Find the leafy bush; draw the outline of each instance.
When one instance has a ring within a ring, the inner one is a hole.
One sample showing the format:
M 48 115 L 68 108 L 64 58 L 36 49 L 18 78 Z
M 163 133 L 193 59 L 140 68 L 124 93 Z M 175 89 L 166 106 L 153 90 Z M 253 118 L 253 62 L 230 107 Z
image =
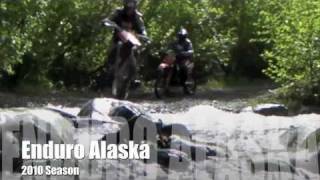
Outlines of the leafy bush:
M 27 81 L 27 77 L 43 76 L 54 83 L 62 82 L 67 86 L 73 85 L 84 86 L 90 83 L 90 73 L 104 64 L 108 48 L 110 43 L 111 31 L 102 27 L 100 21 L 104 17 L 110 15 L 120 2 L 104 0 L 91 1 L 85 0 L 55 0 L 33 1 L 26 0 L 14 1 L 5 0 L 0 2 L 1 27 L 0 68 L 4 73 L 17 79 L 17 84 Z M 186 27 L 190 32 L 196 51 L 195 58 L 199 65 L 199 72 L 204 76 L 209 74 L 212 61 L 218 61 L 226 65 L 230 58 L 229 51 L 236 39 L 232 23 L 228 22 L 226 13 L 229 2 L 223 3 L 219 1 L 196 1 L 192 0 L 158 1 L 145 0 L 140 2 L 140 8 L 144 15 L 145 22 L 153 42 L 146 52 L 141 56 L 145 58 L 145 72 L 153 72 L 159 61 L 159 50 L 165 48 L 169 42 L 174 41 L 176 31 L 182 26 Z M 30 70 L 27 64 L 25 55 L 32 65 Z
M 188 29 L 195 49 L 196 70 L 199 77 L 209 77 L 222 69 L 227 74 L 233 74 L 237 76 L 247 76 L 255 78 L 261 76 L 262 69 L 267 69 L 263 71 L 276 82 L 282 85 L 284 94 L 303 100 L 308 99 L 315 102 L 319 101 L 320 35 L 320 3 L 316 0 L 305 1 L 301 0 L 293 0 L 289 2 L 284 0 L 272 0 L 268 1 L 256 0 L 225 1 L 215 0 L 182 0 L 168 1 L 140 0 L 139 8 L 143 13 L 146 26 L 153 43 L 140 55 L 144 68 L 140 71 L 146 80 L 151 80 L 155 69 L 160 61 L 159 52 L 175 39 L 176 32 L 182 26 Z M 96 69 L 104 64 L 109 46 L 112 32 L 101 26 L 101 19 L 111 14 L 115 8 L 121 6 L 121 1 L 103 0 L 90 1 L 86 0 L 45 0 L 41 1 L 31 0 L 1 0 L 0 5 L 0 79 L 2 84 L 16 86 L 28 84 L 39 85 L 49 88 L 56 86 L 88 86 L 92 80 L 91 75 Z
M 273 3 L 269 3 L 267 11 L 261 12 L 266 26 L 268 26 L 267 30 L 271 36 L 270 39 L 273 45 L 272 49 L 265 52 L 265 57 L 268 59 L 270 66 L 265 72 L 273 79 L 282 86 L 282 93 L 286 96 L 301 101 L 305 101 L 309 103 L 319 103 L 320 78 L 319 74 L 320 66 L 320 15 L 320 5 L 318 1 L 314 0 L 307 1 L 297 0 L 293 0 L 289 3 L 284 1 L 278 1 Z M 278 9 L 276 12 L 272 9 Z
M 113 7 L 108 5 L 109 2 L 104 0 L 92 2 L 83 0 L 55 0 L 33 1 L 24 0 L 18 1 L 11 1 L 7 0 L 0 2 L 1 14 L 1 29 L 0 68 L 8 74 L 19 74 L 18 81 L 26 81 L 28 77 L 45 76 L 43 78 L 56 81 L 61 80 L 65 80 L 65 77 L 73 77 L 75 79 L 80 74 L 89 72 L 96 68 L 103 62 L 110 36 L 101 27 L 100 21 L 105 11 L 111 10 Z M 36 78 L 33 78 L 33 83 L 37 83 Z M 79 82 L 71 80 L 70 84 Z M 32 64 L 31 68 L 25 64 Z M 28 58 L 24 58 L 27 54 Z

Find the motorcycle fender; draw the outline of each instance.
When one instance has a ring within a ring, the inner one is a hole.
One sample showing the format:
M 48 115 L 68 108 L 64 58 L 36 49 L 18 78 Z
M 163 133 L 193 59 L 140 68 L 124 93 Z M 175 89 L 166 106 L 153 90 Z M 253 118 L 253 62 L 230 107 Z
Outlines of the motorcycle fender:
M 165 63 L 162 63 L 158 66 L 162 69 L 164 69 L 169 67 L 169 65 Z
M 118 36 L 122 42 L 127 43 L 128 41 L 128 36 L 126 32 L 124 31 L 120 31 L 119 33 L 118 31 Z

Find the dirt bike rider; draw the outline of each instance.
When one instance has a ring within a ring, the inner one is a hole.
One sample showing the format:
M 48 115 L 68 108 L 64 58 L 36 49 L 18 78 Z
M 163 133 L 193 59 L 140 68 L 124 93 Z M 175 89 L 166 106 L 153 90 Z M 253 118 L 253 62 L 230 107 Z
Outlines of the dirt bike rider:
M 112 15 L 110 19 L 110 20 L 114 22 L 119 26 L 124 29 L 138 34 L 142 36 L 147 37 L 147 35 L 146 31 L 142 17 L 142 15 L 137 9 L 138 0 L 123 0 L 123 8 L 120 8 L 115 11 Z M 114 67 L 117 57 L 117 49 L 122 43 L 120 39 L 117 34 L 118 32 L 116 29 L 113 35 L 111 49 L 107 58 L 106 66 L 111 80 L 110 82 L 112 82 L 113 77 L 114 73 Z
M 181 28 L 177 34 L 177 39 L 174 43 L 170 45 L 170 50 L 171 48 L 174 52 L 176 56 L 175 66 L 179 69 L 179 75 L 181 80 L 181 84 L 184 88 L 185 93 L 188 93 L 185 88 L 185 84 L 187 80 L 190 76 L 193 70 L 194 65 L 192 61 L 193 54 L 194 52 L 192 43 L 188 37 L 188 32 L 185 28 Z

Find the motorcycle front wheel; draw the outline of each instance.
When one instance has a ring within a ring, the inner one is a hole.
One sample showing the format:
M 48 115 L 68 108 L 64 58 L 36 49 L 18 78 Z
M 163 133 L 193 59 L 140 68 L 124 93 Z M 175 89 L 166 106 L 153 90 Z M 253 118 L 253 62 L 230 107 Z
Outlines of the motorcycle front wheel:
M 131 82 L 135 74 L 135 65 L 130 61 L 135 61 L 132 59 L 127 59 L 126 61 L 119 66 L 118 67 L 115 71 L 115 74 L 114 79 L 112 85 L 112 94 L 116 99 L 123 100 L 128 98 L 129 94 L 129 90 Z
M 190 62 L 188 63 L 186 63 L 186 69 L 183 69 L 186 71 L 182 71 L 182 77 L 186 77 L 186 79 L 183 84 L 183 88 L 184 94 L 189 95 L 194 95 L 196 93 L 197 85 L 194 70 L 193 72 L 194 67 L 194 63 Z
M 115 98 L 121 100 L 127 99 L 129 95 L 129 89 L 130 81 L 128 80 L 120 80 L 117 78 L 115 78 L 112 84 L 112 93 Z
M 166 74 L 165 69 L 160 68 L 158 69 L 157 78 L 154 84 L 154 92 L 155 96 L 159 99 L 161 99 L 166 95 L 168 91 L 167 78 L 168 78 Z

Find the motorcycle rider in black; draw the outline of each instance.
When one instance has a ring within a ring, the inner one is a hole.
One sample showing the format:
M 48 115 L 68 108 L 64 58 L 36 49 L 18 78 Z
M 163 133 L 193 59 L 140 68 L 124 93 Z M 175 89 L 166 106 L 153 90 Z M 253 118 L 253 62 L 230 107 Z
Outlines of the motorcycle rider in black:
M 185 85 L 185 84 L 187 80 L 190 76 L 192 72 L 194 67 L 194 63 L 192 61 L 193 54 L 194 52 L 192 43 L 188 37 L 188 32 L 185 28 L 181 28 L 179 32 L 177 34 L 177 40 L 171 45 L 171 49 L 175 52 L 176 57 L 175 66 L 180 70 L 178 71 L 180 78 L 181 82 L 180 82 L 183 87 L 185 88 Z M 189 92 L 184 89 L 184 92 L 187 93 Z
M 128 31 L 136 33 L 143 36 L 147 37 L 147 35 L 146 31 L 142 17 L 142 15 L 137 9 L 137 5 L 138 1 L 136 0 L 123 0 L 123 8 L 120 8 L 115 11 L 112 15 L 110 19 L 112 21 L 122 28 Z M 106 67 L 109 75 L 110 81 L 108 82 L 112 82 L 113 77 L 114 73 L 114 67 L 117 57 L 117 51 L 118 47 L 120 47 L 122 43 L 117 34 L 117 30 L 116 29 L 113 35 L 111 48 L 108 56 L 106 61 Z

